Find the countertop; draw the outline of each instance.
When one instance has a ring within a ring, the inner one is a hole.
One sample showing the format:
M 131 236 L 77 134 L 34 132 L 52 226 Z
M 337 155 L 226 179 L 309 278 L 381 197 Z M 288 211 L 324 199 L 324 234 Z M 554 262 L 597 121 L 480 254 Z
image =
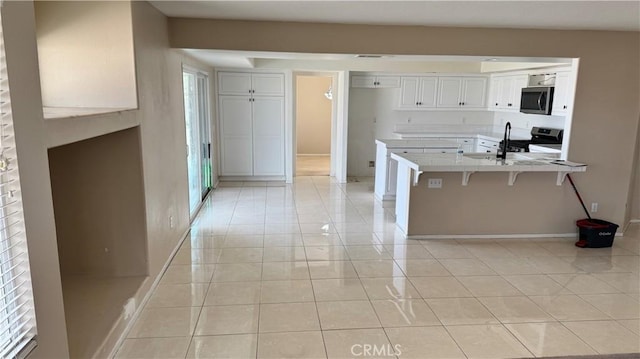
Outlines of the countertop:
M 492 126 L 468 125 L 433 125 L 417 126 L 397 125 L 394 133 L 399 135 L 403 138 L 407 138 L 450 137 L 471 137 L 482 136 L 495 141 L 501 141 L 504 137 L 504 128 Z M 512 128 L 510 138 L 514 140 L 527 140 L 531 139 L 530 130 L 515 128 Z
M 457 149 L 459 145 L 456 141 L 452 141 L 432 139 L 375 139 L 376 144 L 384 144 L 388 149 L 401 148 L 442 148 L 451 149 L 449 148 Z
M 470 154 L 464 155 L 458 158 L 456 154 L 432 154 L 428 153 L 424 154 L 419 153 L 399 154 L 394 153 L 390 157 L 402 163 L 415 170 L 422 172 L 585 172 L 587 165 L 575 166 L 564 165 L 553 163 L 553 161 L 567 162 L 555 159 L 554 154 L 542 153 L 528 153 L 524 154 L 516 153 L 507 153 L 507 160 L 496 160 L 495 155 L 485 154 Z

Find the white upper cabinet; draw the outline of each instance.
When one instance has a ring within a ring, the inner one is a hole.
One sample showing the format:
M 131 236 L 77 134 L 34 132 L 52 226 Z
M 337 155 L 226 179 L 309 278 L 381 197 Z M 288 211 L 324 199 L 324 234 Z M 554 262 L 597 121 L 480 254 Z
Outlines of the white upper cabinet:
M 252 75 L 252 90 L 254 95 L 275 96 L 283 96 L 285 91 L 284 88 L 284 74 L 269 74 L 257 73 Z
M 439 77 L 439 83 L 437 107 L 446 108 L 481 108 L 486 107 L 486 95 L 487 79 L 483 77 Z
M 365 75 L 355 75 L 351 77 L 351 87 L 356 88 L 395 88 L 400 87 L 400 76 L 387 76 Z
M 218 72 L 218 98 L 220 133 L 219 131 L 221 151 L 220 156 L 221 176 L 276 176 L 281 177 L 285 175 L 285 140 L 284 136 L 285 112 L 285 99 L 284 74 L 267 73 Z
M 284 74 L 254 73 L 218 72 L 218 87 L 220 95 L 253 95 L 280 96 L 284 95 Z
M 462 107 L 469 107 L 482 108 L 486 107 L 487 79 L 485 78 L 464 78 L 463 80 Z
M 252 89 L 251 78 L 251 74 L 247 73 L 221 72 L 218 75 L 218 90 L 220 95 L 250 95 Z
M 436 107 L 437 89 L 438 77 L 402 77 L 401 82 L 400 96 L 399 109 L 409 109 L 432 108 Z
M 494 110 L 503 111 L 518 112 L 520 107 L 521 90 L 528 85 L 528 75 L 515 75 L 497 76 L 492 78 L 491 82 L 489 100 L 489 108 Z
M 438 98 L 437 105 L 439 107 L 444 107 L 457 108 L 461 106 L 461 101 L 462 79 L 458 77 L 440 77 L 439 80 Z
M 573 86 L 571 86 L 570 81 L 569 72 L 557 72 L 555 82 L 554 96 L 552 108 L 552 115 L 564 115 L 568 112 L 571 91 L 573 90 Z

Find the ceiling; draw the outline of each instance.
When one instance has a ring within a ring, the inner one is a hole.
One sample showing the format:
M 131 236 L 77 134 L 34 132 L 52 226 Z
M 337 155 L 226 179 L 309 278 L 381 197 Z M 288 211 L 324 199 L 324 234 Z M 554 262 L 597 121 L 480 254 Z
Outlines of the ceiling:
M 166 1 L 159 0 L 150 2 L 167 16 L 222 19 L 338 23 L 361 24 L 407 25 L 474 27 L 554 29 L 640 31 L 640 1 L 528 1 L 522 0 L 500 1 L 312 1 L 305 0 L 289 1 L 242 1 Z
M 232 1 L 171 1 L 157 0 L 150 3 L 169 17 L 203 18 L 237 20 L 283 21 L 362 24 L 513 28 L 640 31 L 640 0 L 632 1 L 527 1 L 521 0 L 499 1 L 360 1 L 308 0 L 274 1 L 267 0 L 253 1 L 236 0 Z M 486 65 L 487 61 L 480 57 L 473 58 L 397 56 L 384 59 L 357 59 L 352 55 L 267 53 L 209 50 L 186 50 L 193 56 L 214 67 L 233 67 L 244 68 L 271 67 L 298 68 L 310 70 L 339 68 L 354 70 L 371 71 L 394 68 L 430 72 L 472 71 L 479 72 L 501 70 L 495 65 Z M 503 68 L 517 69 L 520 62 L 522 66 L 537 67 L 570 62 L 570 59 L 548 59 L 526 58 L 519 59 L 499 58 L 491 61 L 506 63 Z M 466 65 L 450 66 L 445 63 L 466 61 Z

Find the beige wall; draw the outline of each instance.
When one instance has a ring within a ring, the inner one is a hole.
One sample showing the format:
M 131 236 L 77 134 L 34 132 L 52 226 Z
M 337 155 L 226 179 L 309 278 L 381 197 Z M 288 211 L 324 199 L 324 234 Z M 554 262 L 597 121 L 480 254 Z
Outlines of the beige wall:
M 78 118 L 44 123 L 42 113 L 33 3 L 28 1 L 4 2 L 1 9 L 7 49 L 7 56 L 16 122 L 16 141 L 21 165 L 20 169 L 24 191 L 25 220 L 31 260 L 38 327 L 39 346 L 30 358 L 68 358 L 68 352 L 58 258 L 46 145 L 59 145 L 85 139 L 89 136 L 103 135 L 111 129 L 129 128 L 140 124 L 140 139 L 143 172 L 145 219 L 147 236 L 149 279 L 145 281 L 136 296 L 136 307 L 141 302 L 189 225 L 186 159 L 181 66 L 185 63 L 207 70 L 212 80 L 214 70 L 169 47 L 166 17 L 146 2 L 131 2 L 138 97 L 140 98 L 139 109 L 106 115 Z M 102 358 L 108 354 L 129 321 L 121 318 L 102 348 Z M 170 228 L 168 219 L 171 214 L 175 219 L 175 228 Z M 105 120 L 114 126 L 104 125 Z
M 630 197 L 629 201 L 630 205 L 630 212 L 629 217 L 633 220 L 640 220 L 640 123 L 638 126 L 638 133 L 636 141 L 634 160 L 635 168 L 635 179 L 632 183 L 632 187 L 630 193 Z
M 476 173 L 471 176 L 467 186 L 462 186 L 462 173 L 436 173 L 424 172 L 417 186 L 411 188 L 408 235 L 491 235 L 564 234 L 576 232 L 575 219 L 586 217 L 571 187 L 566 183 L 562 186 L 556 186 L 556 173 L 520 173 L 513 187 L 506 184 L 510 175 L 506 172 L 498 173 Z M 427 188 L 427 178 L 443 178 L 443 186 L 440 190 Z M 582 175 L 574 174 L 573 179 Z
M 63 276 L 72 274 L 90 275 L 101 277 L 126 276 L 138 276 L 147 274 L 147 264 L 143 182 L 138 127 L 54 148 L 49 150 L 49 158 L 61 271 Z
M 54 217 L 48 166 L 46 142 L 41 102 L 33 4 L 27 1 L 11 1 L 2 3 L 2 20 L 13 115 L 25 220 L 26 237 L 27 236 L 38 331 L 38 346 L 29 358 L 65 358 L 69 356 L 57 250 Z
M 48 107 L 132 108 L 137 108 L 131 13 L 131 7 L 127 1 L 37 1 L 35 6 L 36 12 L 38 46 L 43 104 Z
M 598 217 L 622 224 L 625 220 L 633 167 L 630 153 L 635 147 L 640 109 L 640 32 L 535 30 L 358 25 L 177 19 L 170 19 L 171 44 L 175 47 L 295 52 L 442 55 L 518 56 L 580 58 L 580 62 L 569 151 L 569 159 L 590 164 L 587 173 L 574 176 L 587 202 L 600 202 Z M 563 221 L 570 224 L 576 218 L 574 213 L 563 213 Z M 210 36 L 211 33 L 224 33 L 226 36 Z
M 308 76 L 297 75 L 296 80 L 296 130 L 297 154 L 330 154 L 331 148 L 331 127 L 332 101 L 327 99 L 324 95 L 332 84 L 332 77 Z

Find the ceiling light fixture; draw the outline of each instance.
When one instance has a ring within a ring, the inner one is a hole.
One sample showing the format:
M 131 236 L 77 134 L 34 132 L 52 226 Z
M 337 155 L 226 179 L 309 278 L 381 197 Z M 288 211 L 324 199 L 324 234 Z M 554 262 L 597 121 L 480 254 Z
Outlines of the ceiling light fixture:
M 328 100 L 332 100 L 333 98 L 332 90 L 332 86 L 330 86 L 328 90 L 324 93 L 324 95 Z

